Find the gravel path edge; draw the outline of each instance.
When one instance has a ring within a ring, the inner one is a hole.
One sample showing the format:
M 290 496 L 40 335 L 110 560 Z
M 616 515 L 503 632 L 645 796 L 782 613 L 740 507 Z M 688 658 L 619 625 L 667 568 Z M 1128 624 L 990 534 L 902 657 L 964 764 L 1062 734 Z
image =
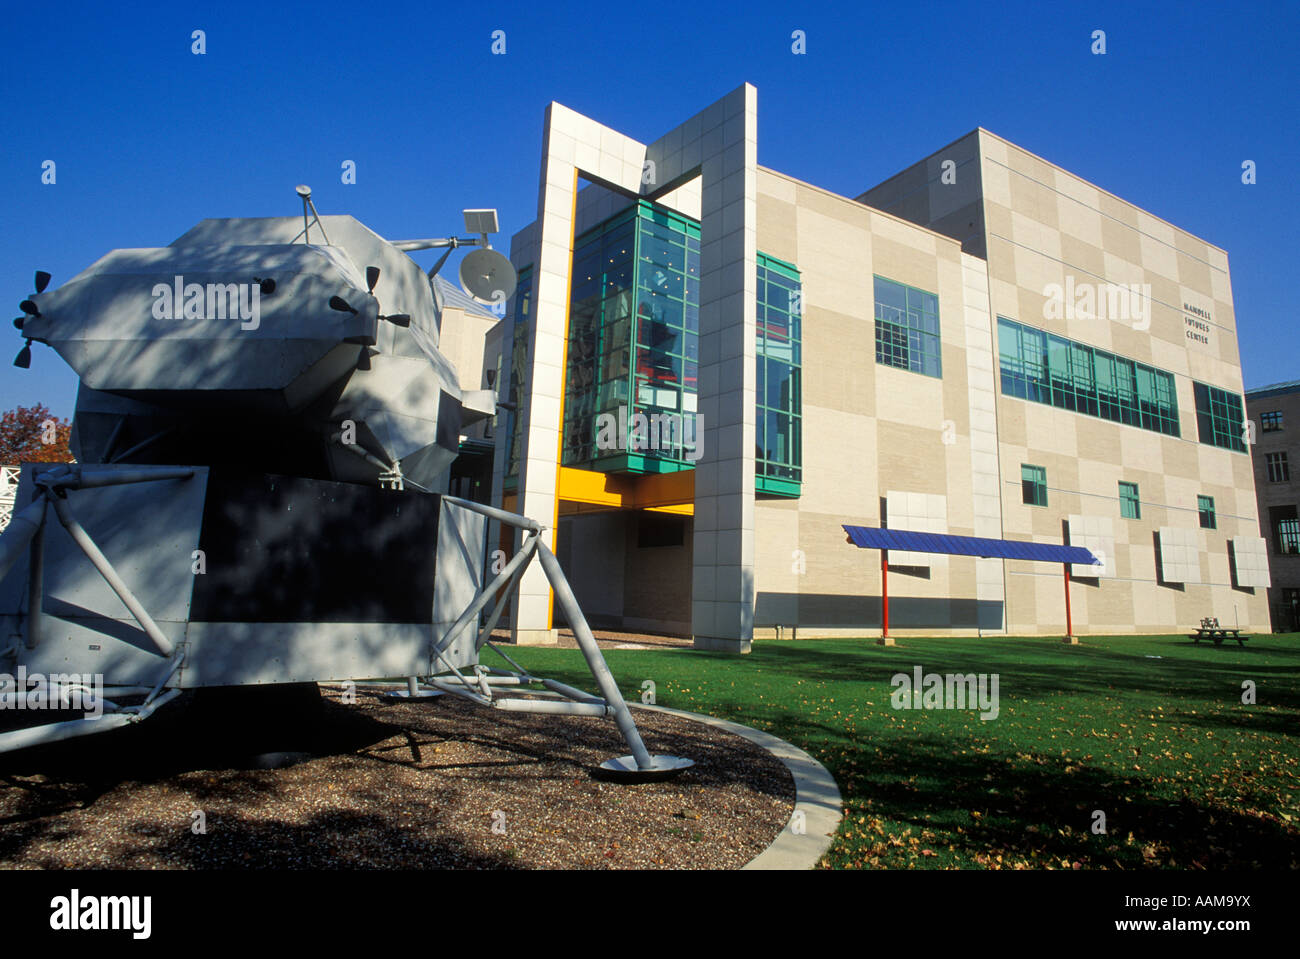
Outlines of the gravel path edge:
M 814 868 L 829 848 L 842 817 L 842 796 L 834 779 L 823 765 L 803 750 L 776 736 L 735 722 L 707 715 L 655 705 L 629 703 L 633 708 L 667 713 L 719 728 L 742 737 L 766 750 L 785 765 L 794 780 L 796 799 L 790 821 L 766 850 L 742 868 L 746 870 L 806 870 Z

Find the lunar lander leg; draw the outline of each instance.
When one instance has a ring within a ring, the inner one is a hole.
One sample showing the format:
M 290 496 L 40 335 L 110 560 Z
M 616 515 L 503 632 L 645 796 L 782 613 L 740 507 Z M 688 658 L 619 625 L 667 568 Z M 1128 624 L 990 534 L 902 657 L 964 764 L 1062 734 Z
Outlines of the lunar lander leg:
M 428 689 L 464 697 L 480 705 L 508 711 L 613 718 L 632 754 L 606 761 L 600 767 L 607 777 L 626 782 L 668 778 L 693 765 L 693 761 L 682 757 L 652 754 L 648 751 L 556 557 L 541 539 L 545 528 L 527 517 L 449 496 L 443 500 L 523 530 L 526 535 L 519 551 L 494 579 L 483 588 L 447 633 L 447 642 L 474 621 L 495 595 L 500 597 L 476 638 L 476 651 L 487 645 L 516 667 L 516 671 L 488 670 L 476 664 L 470 676 L 446 663 L 438 646 L 433 651 L 438 667 L 423 682 Z M 573 632 L 601 695 L 596 697 L 557 681 L 534 677 L 489 642 L 491 634 L 519 583 L 523 571 L 533 558 L 537 557 Z M 547 698 L 532 700 L 497 697 L 495 690 L 516 689 Z M 416 690 L 416 677 L 409 678 L 408 696 Z M 543 691 L 527 688 L 540 685 Z

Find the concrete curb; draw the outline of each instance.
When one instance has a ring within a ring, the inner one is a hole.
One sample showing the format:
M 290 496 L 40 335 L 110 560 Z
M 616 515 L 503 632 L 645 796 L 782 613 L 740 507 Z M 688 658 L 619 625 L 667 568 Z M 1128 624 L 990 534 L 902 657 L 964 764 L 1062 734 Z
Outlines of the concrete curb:
M 801 749 L 775 736 L 731 721 L 693 712 L 629 702 L 635 708 L 667 713 L 719 728 L 740 736 L 765 749 L 783 763 L 793 776 L 796 790 L 795 808 L 790 821 L 768 848 L 743 868 L 769 870 L 804 870 L 814 868 L 830 846 L 842 816 L 842 798 L 836 783 L 825 767 Z M 801 832 L 795 832 L 796 822 L 801 826 Z

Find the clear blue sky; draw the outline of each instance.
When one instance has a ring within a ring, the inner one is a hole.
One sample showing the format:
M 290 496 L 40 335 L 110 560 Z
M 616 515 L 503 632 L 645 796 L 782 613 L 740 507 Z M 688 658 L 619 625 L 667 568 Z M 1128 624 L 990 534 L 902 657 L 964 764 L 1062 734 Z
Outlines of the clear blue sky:
M 203 217 L 296 214 L 295 183 L 311 184 L 321 213 L 350 213 L 391 239 L 458 231 L 462 207 L 495 206 L 501 210 L 502 241 L 534 217 L 544 105 L 553 99 L 641 139 L 651 139 L 746 80 L 759 88 L 759 162 L 844 195 L 856 195 L 979 124 L 1229 251 L 1246 387 L 1300 377 L 1292 281 L 1300 270 L 1297 105 L 1297 5 L 1161 3 L 853 3 L 839 8 L 787 3 L 611 3 L 598 5 L 334 3 L 324 0 L 289 11 L 270 3 L 117 5 L 117 9 L 18 4 L 6 14 L 1 106 L 6 143 L 0 162 L 5 228 L 0 236 L 0 282 L 15 315 L 36 267 L 53 272 L 56 286 L 114 247 L 165 245 Z M 0 410 L 43 401 L 64 417 L 73 411 L 76 378 L 53 352 L 37 344 L 30 372 L 9 365 L 22 340 L 7 324 L 9 343 L 0 359 Z M 1092 30 L 1106 30 L 1108 54 L 1090 54 Z M 791 31 L 806 30 L 807 55 L 791 55 Z M 339 182 L 343 160 L 357 162 L 357 185 Z M 41 185 L 41 163 L 57 162 L 57 184 Z M 190 53 L 194 29 L 206 30 L 206 55 Z M 1241 163 L 1256 162 L 1258 184 L 1241 184 Z M 506 55 L 491 54 L 491 33 L 506 31 Z

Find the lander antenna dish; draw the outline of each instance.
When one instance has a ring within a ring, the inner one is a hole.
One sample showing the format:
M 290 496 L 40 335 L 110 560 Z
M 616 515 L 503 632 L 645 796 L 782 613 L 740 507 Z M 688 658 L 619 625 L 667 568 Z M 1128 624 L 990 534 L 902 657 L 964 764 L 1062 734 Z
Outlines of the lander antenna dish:
M 478 302 L 489 305 L 508 300 L 514 293 L 517 281 L 516 272 L 506 257 L 494 249 L 480 248 L 470 252 L 462 259 L 459 269 L 460 282 L 466 293 Z

